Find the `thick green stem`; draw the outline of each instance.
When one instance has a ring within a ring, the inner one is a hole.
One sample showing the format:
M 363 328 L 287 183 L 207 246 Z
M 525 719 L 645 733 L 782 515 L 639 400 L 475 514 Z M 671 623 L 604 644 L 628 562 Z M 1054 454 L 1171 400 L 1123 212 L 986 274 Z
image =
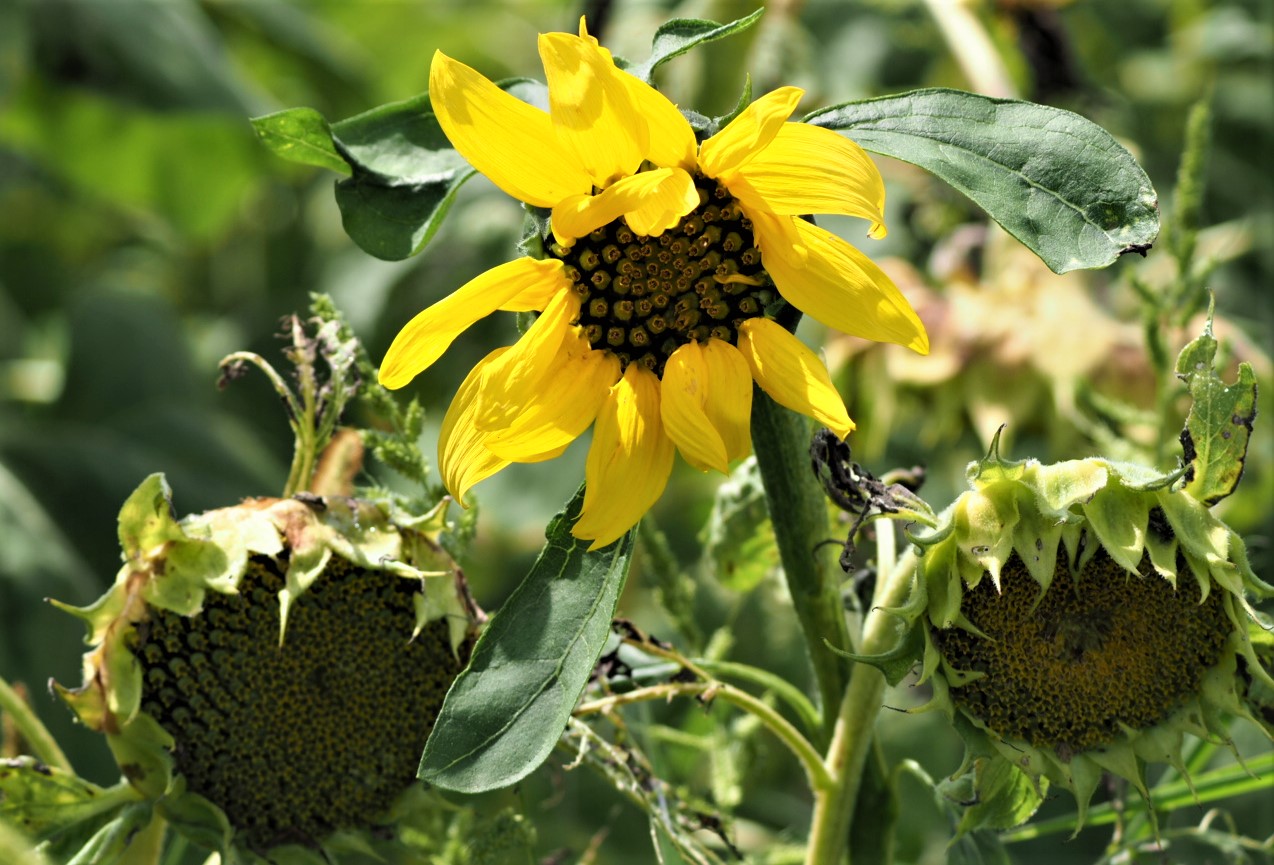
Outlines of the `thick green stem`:
M 815 791 L 815 803 L 806 858 L 807 865 L 831 865 L 844 861 L 852 816 L 864 766 L 871 749 L 874 722 L 882 706 L 886 683 L 883 674 L 874 667 L 862 663 L 855 665 L 841 705 L 824 764 L 834 782 L 824 789 Z M 892 648 L 897 639 L 896 619 L 881 608 L 901 606 L 911 590 L 915 556 L 909 552 L 899 563 L 895 559 L 894 527 L 890 521 L 883 520 L 876 523 L 878 540 L 877 549 L 878 582 L 872 608 L 865 620 L 862 640 L 857 651 L 863 654 L 877 654 Z
M 825 542 L 829 539 L 826 495 L 810 467 L 809 446 L 812 432 L 804 417 L 780 406 L 758 389 L 754 393 L 752 420 L 753 443 L 787 584 L 804 636 L 820 694 L 824 737 L 830 737 L 847 679 L 846 662 L 826 645 L 846 650 L 851 647 L 839 586 L 844 576 Z
M 73 771 L 68 759 L 56 741 L 28 704 L 4 679 L 0 676 L 0 711 L 9 715 L 19 736 L 30 748 L 33 756 L 49 766 L 69 772 Z

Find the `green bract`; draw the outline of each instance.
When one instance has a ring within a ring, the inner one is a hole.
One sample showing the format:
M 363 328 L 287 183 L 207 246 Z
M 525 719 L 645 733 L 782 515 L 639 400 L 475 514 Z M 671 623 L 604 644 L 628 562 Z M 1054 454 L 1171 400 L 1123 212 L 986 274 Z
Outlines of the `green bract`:
M 1270 728 L 1250 706 L 1252 687 L 1272 685 L 1249 636 L 1249 624 L 1258 620 L 1247 596 L 1266 597 L 1274 591 L 1251 571 L 1242 540 L 1197 500 L 1171 486 L 1172 479 L 1138 466 L 1096 458 L 1045 465 L 1033 460 L 1003 462 L 993 448 L 991 456 L 969 466 L 970 487 L 943 515 L 938 527 L 918 538 L 918 595 L 906 613 L 923 634 L 923 681 L 932 684 L 935 699 L 924 708 L 941 708 L 955 719 L 970 748 L 966 764 L 981 778 L 996 777 L 990 766 L 1004 760 L 1031 778 L 1063 784 L 1076 795 L 1082 816 L 1104 770 L 1123 776 L 1145 793 L 1144 768 L 1148 762 L 1167 762 L 1183 773 L 1182 736 L 1187 733 L 1229 744 L 1225 715 L 1245 717 L 1270 735 Z M 978 790 L 983 799 L 1013 787 L 997 781 L 995 790 Z
M 379 503 L 334 495 L 250 501 L 175 521 L 163 476 L 153 474 L 126 501 L 118 521 L 125 562 L 112 589 L 88 609 L 65 608 L 88 622 L 91 650 L 85 655 L 83 688 L 59 691 L 85 724 L 104 733 L 126 778 L 168 822 L 199 843 L 222 851 L 224 861 L 332 862 L 341 850 L 358 849 L 392 862 L 407 855 L 389 828 L 412 805 L 417 763 L 445 693 L 467 659 L 478 614 L 457 567 L 435 542 L 443 510 L 413 519 Z

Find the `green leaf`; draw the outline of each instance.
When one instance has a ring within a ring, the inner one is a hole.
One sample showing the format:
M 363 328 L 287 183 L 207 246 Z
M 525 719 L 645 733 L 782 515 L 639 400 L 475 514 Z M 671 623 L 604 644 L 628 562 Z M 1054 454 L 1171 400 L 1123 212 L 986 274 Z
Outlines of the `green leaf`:
M 1043 802 L 1043 786 L 1013 764 L 997 756 L 977 760 L 974 767 L 975 779 L 976 803 L 965 809 L 959 823 L 958 834 L 962 835 L 981 829 L 995 830 L 1012 828 L 1028 820 Z
M 21 756 L 13 759 L 0 759 L 0 824 L 8 823 L 17 827 L 34 839 L 42 839 L 101 812 L 100 800 L 106 790 L 69 772 L 45 765 L 33 757 Z
M 611 620 L 628 570 L 635 533 L 631 531 L 613 545 L 588 553 L 587 544 L 569 533 L 582 505 L 583 489 L 549 525 L 546 544 L 531 571 L 496 614 L 476 644 L 468 668 L 456 679 L 446 698 L 423 755 L 418 777 L 446 789 L 470 793 L 510 786 L 537 768 L 548 756 L 561 735 L 609 635 Z
M 129 497 L 121 508 L 118 519 L 118 534 L 121 546 L 127 559 L 136 559 L 149 553 L 156 547 L 167 542 L 181 542 L 188 538 L 178 525 L 173 512 L 170 489 L 162 472 L 147 477 Z
M 941 87 L 831 107 L 812 113 L 805 122 L 842 132 L 868 150 L 919 165 L 964 193 L 1057 273 L 1106 266 L 1126 252 L 1146 252 L 1160 231 L 1157 197 L 1147 175 L 1131 155 L 1105 130 L 1077 114 L 1024 101 L 992 98 Z
M 341 156 L 333 143 L 331 129 L 325 118 L 313 108 L 297 107 L 251 119 L 251 124 L 264 144 L 277 155 L 294 162 L 326 168 L 348 176 L 352 173 L 351 168 Z
M 708 522 L 703 531 L 703 567 L 726 587 L 738 592 L 750 592 L 767 576 L 776 572 L 780 564 L 779 555 L 763 486 L 755 457 L 750 457 L 732 471 L 729 479 L 719 485 Z
M 1216 372 L 1214 365 L 1218 344 L 1212 333 L 1211 313 L 1204 333 L 1184 347 L 1177 360 L 1176 374 L 1187 383 L 1193 402 L 1180 437 L 1187 467 L 1185 491 L 1210 507 L 1232 493 L 1240 482 L 1256 411 L 1257 383 L 1251 366 L 1246 362 L 1239 365 L 1237 382 L 1227 386 Z
M 334 148 L 353 168 L 353 176 L 336 184 L 336 198 L 346 232 L 365 252 L 385 260 L 402 260 L 419 252 L 437 231 L 460 186 L 475 172 L 452 147 L 430 108 L 427 94 L 401 102 L 388 104 L 331 125 Z
M 685 53 L 693 47 L 723 38 L 746 29 L 754 24 L 764 12 L 764 7 L 743 18 L 723 25 L 713 21 L 698 19 L 673 19 L 658 27 L 652 42 L 652 55 L 643 63 L 632 67 L 627 71 L 646 82 L 651 83 L 654 70 L 668 60 Z

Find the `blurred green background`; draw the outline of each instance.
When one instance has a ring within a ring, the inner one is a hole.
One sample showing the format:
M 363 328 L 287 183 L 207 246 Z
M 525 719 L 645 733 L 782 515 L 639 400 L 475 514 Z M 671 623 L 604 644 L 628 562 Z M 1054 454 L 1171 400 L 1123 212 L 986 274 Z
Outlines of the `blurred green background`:
M 87 604 L 112 580 L 119 561 L 114 519 L 121 501 L 149 472 L 166 472 L 182 515 L 278 491 L 285 480 L 291 442 L 282 411 L 264 379 L 250 377 L 218 392 L 216 362 L 231 350 L 250 349 L 278 361 L 278 322 L 317 290 L 330 293 L 375 358 L 410 315 L 510 256 L 522 223 L 519 208 L 481 177 L 468 183 L 430 248 L 407 262 L 376 261 L 345 237 L 332 192 L 335 175 L 278 160 L 257 141 L 247 118 L 290 106 L 312 106 L 332 121 L 425 91 L 431 54 L 440 48 L 491 77 L 540 76 L 535 33 L 576 29 L 581 12 L 616 55 L 644 59 L 655 27 L 672 16 L 736 20 L 759 5 L 749 2 L 486 0 L 3 0 L 0 4 L 0 676 L 29 685 L 36 705 L 87 777 L 110 782 L 114 769 L 102 742 L 74 726 L 44 688 L 50 675 L 69 685 L 79 678 L 80 626 L 41 599 Z M 854 453 L 877 473 L 897 465 L 927 464 L 929 501 L 943 507 L 960 487 L 964 465 L 984 452 L 987 429 L 1009 420 L 1008 452 L 1054 461 L 1108 451 L 1119 407 L 1152 401 L 1131 274 L 1159 286 L 1175 278 L 1166 252 L 1122 259 L 1106 273 L 1050 277 L 987 234 L 981 214 L 960 196 L 906 165 L 881 160 L 889 190 L 889 239 L 869 247 L 921 308 L 940 348 L 929 368 L 841 338 L 828 341 L 828 354 L 859 425 Z M 1251 360 L 1268 388 L 1274 212 L 1274 6 L 1266 0 L 989 1 L 976 8 L 1022 96 L 1078 111 L 1106 127 L 1139 157 L 1159 191 L 1167 232 L 1189 106 L 1211 93 L 1214 117 L 1199 249 L 1233 355 Z M 728 111 L 750 73 L 758 92 L 786 82 L 807 88 L 802 110 L 925 86 L 969 87 L 925 4 L 917 2 L 773 2 L 756 29 L 667 64 L 659 82 L 678 103 L 710 114 Z M 514 467 L 477 488 L 483 515 L 466 570 L 481 604 L 494 609 L 528 569 L 548 520 L 582 478 L 586 440 L 549 465 Z M 650 862 L 645 821 L 595 780 L 546 770 L 522 793 L 548 852 L 586 849 L 597 828 L 608 827 L 594 862 Z M 805 674 L 794 628 L 773 610 L 785 603 L 773 579 L 746 593 L 722 587 L 700 568 L 703 631 L 733 627 L 740 657 L 800 681 Z M 741 765 L 739 817 L 801 837 L 808 808 L 795 769 L 773 743 L 752 735 Z M 680 464 L 656 513 L 687 573 L 696 568 L 715 481 Z M 484 321 L 408 389 L 426 404 L 434 431 L 462 375 L 492 347 L 514 339 L 511 318 Z M 1270 580 L 1271 439 L 1260 417 L 1245 489 L 1226 513 L 1246 533 L 1259 571 Z M 885 715 L 881 729 L 890 755 L 916 757 L 936 778 L 956 768 L 960 746 L 935 718 Z M 943 828 L 917 793 L 900 837 L 902 861 L 942 862 Z M 660 634 L 669 632 L 639 565 L 621 611 Z M 1064 862 L 1093 860 L 1109 836 L 1095 829 L 1064 845 L 1044 844 L 1021 855 Z M 668 772 L 708 787 L 705 757 L 669 745 Z M 1270 797 L 1236 804 L 1239 818 L 1268 818 Z M 1076 369 L 1050 362 L 1090 353 Z M 552 794 L 561 800 L 551 812 L 537 803 Z M 1132 453 L 1155 452 L 1144 436 Z M 1194 332 L 1174 334 L 1173 353 Z M 1051 312 L 1038 298 L 1063 298 Z

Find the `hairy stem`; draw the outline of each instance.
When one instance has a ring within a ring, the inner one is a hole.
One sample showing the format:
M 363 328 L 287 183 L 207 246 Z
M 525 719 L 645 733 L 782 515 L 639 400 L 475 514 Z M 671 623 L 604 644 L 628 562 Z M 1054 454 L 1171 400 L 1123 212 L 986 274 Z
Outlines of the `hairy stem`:
M 827 788 L 815 791 L 815 803 L 806 858 L 807 865 L 831 865 L 844 861 L 852 816 L 864 766 L 871 750 L 874 722 L 882 706 L 886 682 L 883 674 L 874 667 L 859 663 L 854 668 L 842 702 L 824 764 L 833 781 Z M 891 648 L 897 639 L 896 620 L 881 608 L 901 606 L 911 589 L 914 558 L 910 552 L 897 562 L 893 524 L 887 520 L 877 521 L 877 565 L 879 577 L 872 608 L 865 620 L 862 639 L 857 651 L 862 654 L 879 654 Z
M 758 389 L 754 393 L 752 423 L 753 442 L 787 585 L 804 637 L 818 687 L 824 736 L 829 739 L 847 680 L 846 662 L 826 645 L 846 650 L 851 646 L 839 587 L 844 575 L 829 553 L 819 553 L 828 537 L 828 513 L 825 493 L 810 467 L 809 448 L 812 433 L 804 417 L 780 406 Z

